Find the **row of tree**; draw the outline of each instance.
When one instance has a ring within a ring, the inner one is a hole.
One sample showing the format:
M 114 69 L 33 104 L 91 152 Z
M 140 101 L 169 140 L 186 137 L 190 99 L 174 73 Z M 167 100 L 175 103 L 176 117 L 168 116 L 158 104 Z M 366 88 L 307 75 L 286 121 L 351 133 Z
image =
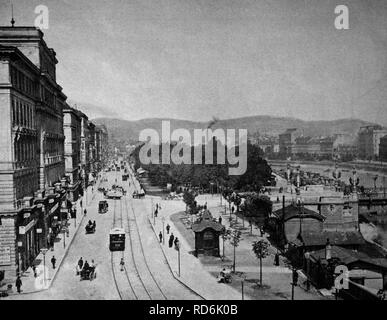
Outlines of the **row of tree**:
M 259 191 L 265 185 L 272 183 L 272 172 L 270 167 L 266 161 L 262 158 L 263 154 L 261 149 L 258 146 L 247 143 L 247 168 L 245 173 L 241 175 L 229 175 L 229 168 L 232 167 L 227 160 L 225 164 L 218 164 L 217 149 L 217 143 L 215 140 L 213 150 L 213 164 L 205 164 L 205 146 L 203 146 L 202 155 L 202 164 L 193 164 L 194 147 L 192 147 L 192 159 L 191 164 L 162 164 L 162 149 L 159 145 L 159 164 L 145 164 L 141 163 L 139 155 L 143 145 L 138 145 L 132 153 L 134 159 L 136 171 L 140 166 L 148 172 L 148 177 L 151 183 L 157 185 L 164 187 L 168 184 L 172 184 L 173 187 L 184 186 L 197 187 L 208 191 L 223 188 L 227 188 L 240 191 Z M 174 145 L 172 143 L 169 150 L 173 149 Z M 238 147 L 236 147 L 236 154 L 238 154 Z M 227 153 L 227 146 L 224 146 Z

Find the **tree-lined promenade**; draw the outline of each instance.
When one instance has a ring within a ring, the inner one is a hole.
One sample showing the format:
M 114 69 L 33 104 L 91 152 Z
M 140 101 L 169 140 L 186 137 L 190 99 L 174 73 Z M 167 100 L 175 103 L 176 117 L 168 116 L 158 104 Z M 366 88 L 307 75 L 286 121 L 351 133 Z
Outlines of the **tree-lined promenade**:
M 192 152 L 192 161 L 188 164 L 162 164 L 162 149 L 160 145 L 155 148 L 159 153 L 159 164 L 145 164 L 141 163 L 139 154 L 143 145 L 139 145 L 131 154 L 134 159 L 136 171 L 140 167 L 148 172 L 148 177 L 151 183 L 165 188 L 169 183 L 172 187 L 172 190 L 179 190 L 180 187 L 196 188 L 210 192 L 220 192 L 220 190 L 231 189 L 235 191 L 247 192 L 245 191 L 259 192 L 264 186 L 272 183 L 272 172 L 270 167 L 262 157 L 262 150 L 257 146 L 247 143 L 247 168 L 245 173 L 241 175 L 229 175 L 229 168 L 233 166 L 226 160 L 224 164 L 218 163 L 218 142 L 214 140 L 213 155 L 213 164 L 206 164 L 205 146 L 203 146 L 202 159 L 202 164 L 194 164 L 193 157 L 194 152 Z M 235 147 L 236 154 L 238 154 L 238 147 Z M 174 149 L 172 143 L 170 150 Z M 227 146 L 222 146 L 227 151 Z

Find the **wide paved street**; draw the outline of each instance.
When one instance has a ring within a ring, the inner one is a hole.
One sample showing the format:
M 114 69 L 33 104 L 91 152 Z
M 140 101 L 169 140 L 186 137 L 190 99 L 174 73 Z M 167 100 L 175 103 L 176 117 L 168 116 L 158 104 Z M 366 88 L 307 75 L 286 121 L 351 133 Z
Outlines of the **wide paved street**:
M 50 289 L 37 293 L 11 296 L 10 299 L 69 299 L 73 300 L 92 299 L 122 299 L 126 300 L 143 299 L 158 300 L 169 299 L 200 299 L 199 296 L 175 279 L 159 245 L 158 240 L 149 225 L 147 218 L 149 200 L 132 200 L 133 182 L 130 187 L 128 182 L 123 182 L 121 173 L 112 171 L 104 174 L 108 179 L 108 185 L 116 184 L 122 184 L 127 191 L 127 195 L 120 200 L 108 200 L 109 208 L 108 212 L 104 214 L 98 214 L 98 202 L 103 199 L 103 194 L 97 191 L 89 205 L 87 215 L 78 231 Z M 109 232 L 113 226 L 125 228 L 126 233 L 126 246 L 124 252 L 119 251 L 111 253 L 108 247 L 109 241 Z M 97 277 L 93 281 L 85 280 L 81 281 L 79 276 L 76 276 L 76 264 L 81 257 L 89 262 L 90 263 L 93 258 L 97 266 Z M 92 234 L 85 234 L 85 225 L 89 220 L 96 221 L 96 232 Z M 120 270 L 119 262 L 123 256 L 125 263 L 124 271 Z

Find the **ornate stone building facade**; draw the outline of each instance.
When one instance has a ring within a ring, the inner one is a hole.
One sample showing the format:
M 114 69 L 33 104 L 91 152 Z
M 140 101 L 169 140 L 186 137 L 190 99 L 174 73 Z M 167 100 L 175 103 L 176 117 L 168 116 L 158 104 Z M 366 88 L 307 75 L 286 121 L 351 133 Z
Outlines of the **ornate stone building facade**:
M 0 27 L 0 107 L 2 114 L 1 120 L 0 150 L 1 148 L 0 165 L 0 270 L 6 270 L 6 276 L 13 276 L 29 267 L 40 249 L 47 246 L 55 235 L 61 216 L 62 207 L 66 200 L 64 160 L 63 107 L 66 97 L 62 92 L 62 88 L 57 84 L 55 67 L 57 62 L 54 50 L 47 47 L 42 32 L 33 27 Z
M 63 111 L 64 115 L 64 123 L 65 145 L 65 162 L 66 174 L 69 179 L 69 187 L 68 192 L 69 200 L 73 202 L 78 200 L 82 181 L 81 180 L 81 112 L 71 107 L 66 104 L 66 106 Z

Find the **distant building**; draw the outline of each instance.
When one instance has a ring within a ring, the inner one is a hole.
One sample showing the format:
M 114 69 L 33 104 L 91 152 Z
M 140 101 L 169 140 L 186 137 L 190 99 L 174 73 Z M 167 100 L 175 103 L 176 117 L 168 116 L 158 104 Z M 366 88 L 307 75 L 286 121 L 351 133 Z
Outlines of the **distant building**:
M 333 144 L 333 152 L 334 158 L 339 160 L 342 159 L 352 159 L 358 157 L 357 137 L 353 135 L 345 134 L 336 134 L 335 137 Z
M 64 115 L 64 123 L 65 145 L 65 162 L 66 174 L 69 178 L 69 200 L 73 202 L 78 200 L 80 190 L 81 186 L 81 174 L 80 170 L 81 164 L 80 154 L 81 144 L 81 112 L 71 107 L 66 104 L 66 106 L 63 111 Z
M 267 135 L 262 135 L 256 134 L 250 137 L 249 138 L 250 142 L 255 145 L 259 146 L 266 155 L 269 155 L 275 153 L 279 153 L 279 141 L 278 137 L 271 136 Z
M 302 158 L 309 157 L 318 158 L 322 158 L 331 159 L 333 152 L 333 145 L 334 139 L 331 137 L 316 137 L 304 136 L 302 135 L 295 138 L 293 143 L 288 144 L 288 155 L 296 156 Z
M 320 149 L 319 156 L 324 158 L 331 159 L 333 154 L 334 137 L 322 137 L 319 139 Z
M 90 171 L 89 176 L 89 181 L 91 177 L 95 172 L 96 170 L 96 145 L 95 124 L 90 121 L 88 121 L 88 147 Z
M 295 143 L 295 139 L 300 136 L 301 136 L 301 133 L 299 129 L 295 128 L 290 128 L 292 129 L 288 129 L 283 133 L 279 135 L 279 153 L 283 156 L 291 156 L 293 153 L 293 147 Z
M 379 150 L 379 154 L 380 160 L 385 161 L 387 162 L 387 135 L 386 135 L 381 138 L 380 137 Z
M 83 186 L 82 187 L 83 191 L 88 185 L 88 179 L 90 171 L 89 152 L 89 128 L 88 123 L 89 121 L 87 116 L 83 113 L 81 113 L 81 146 L 80 150 L 81 166 L 81 174 Z
M 303 156 L 307 155 L 316 156 L 320 153 L 321 148 L 320 147 L 319 139 L 310 137 L 308 136 L 301 136 L 297 138 L 296 137 L 295 142 L 292 146 L 291 153 L 292 155 Z
M 103 125 L 96 125 L 95 130 L 95 136 L 96 158 L 96 166 L 99 172 L 107 163 L 108 152 L 108 133 L 106 127 Z
M 387 129 L 383 129 L 381 126 L 376 125 L 372 126 L 365 126 L 360 128 L 358 135 L 358 154 L 360 159 L 370 160 L 374 159 L 378 159 L 379 155 L 379 146 L 381 138 L 387 135 Z

